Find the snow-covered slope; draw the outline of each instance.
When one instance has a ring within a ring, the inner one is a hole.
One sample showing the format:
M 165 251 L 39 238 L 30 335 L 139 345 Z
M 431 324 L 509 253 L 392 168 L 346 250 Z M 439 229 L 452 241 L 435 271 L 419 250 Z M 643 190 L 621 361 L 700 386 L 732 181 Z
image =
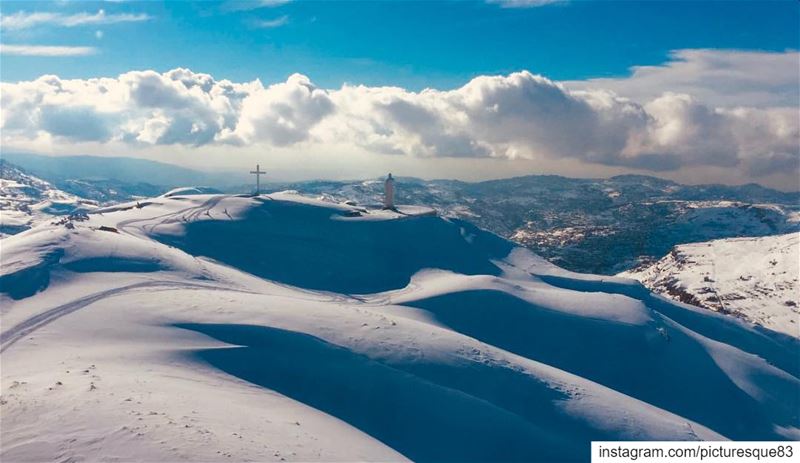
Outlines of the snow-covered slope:
M 0 238 L 31 228 L 35 224 L 43 220 L 48 220 L 55 216 L 90 210 L 97 207 L 97 202 L 89 201 L 58 189 L 48 182 L 28 174 L 16 167 L 0 159 Z
M 800 436 L 798 340 L 747 324 L 735 319 L 654 296 L 633 280 L 569 273 L 515 245 L 458 219 L 444 219 L 423 208 L 402 207 L 399 212 L 372 210 L 281 193 L 257 197 L 206 195 L 160 197 L 96 211 L 87 220 L 43 225 L 3 240 L 2 296 L 2 460 L 293 461 L 548 461 L 587 460 L 590 440 L 796 439 Z
M 620 276 L 635 278 L 651 289 L 672 298 L 716 311 L 737 316 L 749 321 L 800 338 L 800 232 L 782 235 L 752 238 L 734 238 L 676 246 L 669 254 L 652 265 L 621 274 Z
M 800 194 L 774 191 L 754 185 L 731 186 L 713 185 L 686 185 L 647 176 L 621 176 L 608 179 L 573 179 L 555 176 L 528 176 L 474 183 L 446 180 L 425 181 L 417 179 L 397 178 L 396 191 L 398 200 L 406 204 L 425 204 L 435 208 L 441 215 L 462 218 L 499 235 L 509 238 L 562 267 L 578 272 L 612 274 L 660 259 L 675 245 L 730 237 L 763 236 L 800 231 Z M 383 192 L 382 180 L 352 182 L 315 181 L 292 184 L 289 188 L 339 201 L 351 200 L 359 204 L 380 204 Z

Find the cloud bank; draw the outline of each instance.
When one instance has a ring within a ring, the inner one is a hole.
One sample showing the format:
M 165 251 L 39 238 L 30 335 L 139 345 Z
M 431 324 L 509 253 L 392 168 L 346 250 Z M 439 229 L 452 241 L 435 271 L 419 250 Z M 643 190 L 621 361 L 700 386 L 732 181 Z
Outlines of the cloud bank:
M 632 75 L 622 78 L 605 78 L 580 81 L 563 82 L 569 88 L 596 88 L 610 90 L 639 101 L 648 101 L 657 97 L 664 91 L 689 94 L 709 104 L 719 106 L 792 106 L 797 107 L 800 100 L 800 54 L 796 52 L 778 53 L 769 53 L 753 51 L 698 49 L 672 51 L 669 62 L 656 66 L 639 66 L 632 68 Z
M 527 71 L 495 76 L 478 76 L 457 89 L 412 91 L 396 87 L 343 86 L 337 89 L 319 89 L 308 77 L 296 73 L 283 82 L 267 85 L 257 81 L 237 83 L 181 68 L 166 72 L 132 71 L 117 77 L 69 80 L 47 74 L 33 81 L 0 84 L 2 144 L 10 147 L 45 140 L 53 144 L 81 143 L 124 144 L 133 147 L 166 146 L 214 146 L 230 149 L 243 146 L 281 147 L 300 151 L 334 145 L 370 153 L 426 158 L 572 159 L 595 165 L 616 166 L 662 172 L 697 166 L 727 168 L 754 179 L 779 172 L 796 172 L 800 169 L 798 105 L 791 93 L 774 96 L 774 88 L 783 88 L 787 76 L 766 75 L 760 82 L 753 69 L 732 68 L 727 55 L 718 55 L 719 70 L 710 70 L 709 51 L 683 51 L 676 55 L 682 61 L 660 67 L 637 69 L 629 79 L 635 95 L 628 99 L 622 80 L 596 81 L 559 83 Z M 797 52 L 762 54 L 766 60 L 798 60 Z M 732 92 L 738 87 L 748 105 L 724 104 L 737 101 Z M 686 65 L 698 67 L 697 82 L 691 83 Z M 797 79 L 796 70 L 782 70 L 792 78 Z M 699 89 L 698 96 L 685 91 Z M 705 83 L 713 75 L 716 83 Z

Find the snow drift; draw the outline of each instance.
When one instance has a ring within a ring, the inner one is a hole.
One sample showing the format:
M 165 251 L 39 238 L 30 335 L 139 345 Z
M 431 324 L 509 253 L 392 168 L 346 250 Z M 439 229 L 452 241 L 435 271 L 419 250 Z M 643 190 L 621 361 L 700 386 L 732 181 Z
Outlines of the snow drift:
M 797 339 L 653 295 L 633 280 L 569 273 L 502 239 L 456 219 L 444 219 L 421 207 L 382 211 L 312 200 L 288 192 L 255 197 L 198 194 L 194 191 L 99 210 L 86 220 L 47 224 L 3 240 L 2 293 L 2 456 L 4 460 L 90 459 L 315 461 L 544 461 L 588 459 L 590 440 L 786 439 L 800 436 L 800 370 Z

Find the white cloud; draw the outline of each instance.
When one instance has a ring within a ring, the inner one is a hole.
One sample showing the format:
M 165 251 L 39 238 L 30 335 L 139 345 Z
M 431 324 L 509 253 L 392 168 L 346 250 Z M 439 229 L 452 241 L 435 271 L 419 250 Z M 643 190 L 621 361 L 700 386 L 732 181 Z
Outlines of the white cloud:
M 52 57 L 79 56 L 91 55 L 96 53 L 97 49 L 93 47 L 77 46 L 55 46 L 33 45 L 20 45 L 0 44 L 0 54 L 9 55 L 29 56 Z
M 306 76 L 299 74 L 293 74 L 285 82 L 263 87 L 260 82 L 251 83 L 247 95 L 239 101 L 238 119 L 233 130 L 223 130 L 217 140 L 234 144 L 246 144 L 265 142 L 275 146 L 286 146 L 307 140 L 313 127 L 333 111 L 333 104 L 327 92 L 314 86 Z
M 306 76 L 295 74 L 288 78 L 286 82 L 272 85 L 266 88 L 261 87 L 260 82 L 251 86 L 248 95 L 242 99 L 238 120 L 234 129 L 229 132 L 225 131 L 220 135 L 220 140 L 238 144 L 248 144 L 256 142 L 266 142 L 275 146 L 284 146 L 294 144 L 308 139 L 312 128 L 324 118 L 333 112 L 334 107 L 327 91 L 316 88 Z
M 230 0 L 225 2 L 221 6 L 221 10 L 233 12 L 238 11 L 245 11 L 263 8 L 272 8 L 284 5 L 291 2 L 293 0 Z
M 34 81 L 0 84 L 2 143 L 47 139 L 62 145 L 79 142 L 116 143 L 136 148 L 160 145 L 274 149 L 300 153 L 335 146 L 339 152 L 380 153 L 415 158 L 455 158 L 558 161 L 662 172 L 691 168 L 725 169 L 737 178 L 756 178 L 777 173 L 797 173 L 800 168 L 800 127 L 797 104 L 771 106 L 760 96 L 758 105 L 715 105 L 692 94 L 654 89 L 629 100 L 621 89 L 617 92 L 597 87 L 597 82 L 564 85 L 526 71 L 497 76 L 479 76 L 457 89 L 412 91 L 396 87 L 344 86 L 338 89 L 320 89 L 307 77 L 296 73 L 283 82 L 265 86 L 259 81 L 235 83 L 181 68 L 166 72 L 132 71 L 115 78 L 66 80 L 46 75 Z M 768 76 L 761 87 L 751 79 L 743 95 L 768 94 L 775 86 L 775 76 Z M 684 82 L 687 88 L 713 88 L 709 84 Z M 725 73 L 718 71 L 719 87 L 726 87 Z M 732 79 L 739 79 L 737 69 L 728 72 Z M 727 66 L 725 51 L 720 61 Z
M 487 3 L 492 4 L 497 4 L 504 8 L 531 8 L 543 6 L 558 3 L 563 3 L 567 0 L 486 0 Z
M 285 25 L 289 22 L 289 18 L 286 14 L 277 18 L 268 20 L 258 20 L 253 23 L 255 27 L 260 28 L 276 28 Z
M 138 22 L 150 20 L 152 18 L 145 14 L 108 14 L 102 9 L 95 13 L 84 12 L 73 14 L 69 14 L 50 12 L 28 12 L 22 11 L 9 15 L 4 15 L 0 16 L 0 26 L 7 31 L 19 30 L 48 25 L 52 26 L 71 27 L 90 25 L 104 25 L 128 22 Z
M 595 88 L 611 90 L 641 102 L 649 101 L 665 92 L 686 93 L 708 104 L 719 106 L 797 106 L 800 99 L 800 89 L 798 85 L 798 74 L 800 67 L 800 53 L 795 51 L 779 52 L 768 52 L 729 50 L 686 49 L 673 51 L 666 63 L 655 66 L 638 66 L 631 69 L 631 75 L 617 78 L 604 78 L 565 82 L 566 87 L 573 89 Z

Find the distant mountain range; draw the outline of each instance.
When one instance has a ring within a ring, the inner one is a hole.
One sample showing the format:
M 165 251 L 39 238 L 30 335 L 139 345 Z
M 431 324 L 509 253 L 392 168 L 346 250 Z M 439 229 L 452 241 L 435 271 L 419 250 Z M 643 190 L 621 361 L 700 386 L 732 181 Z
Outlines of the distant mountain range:
M 27 173 L 15 166 L 0 159 L 0 238 L 27 230 L 41 221 L 46 220 L 58 215 L 65 215 L 92 210 L 98 206 L 97 202 L 83 198 L 59 189 L 50 183 Z
M 398 203 L 430 205 L 443 215 L 462 218 L 526 246 L 559 266 L 578 272 L 612 274 L 659 259 L 675 245 L 721 238 L 748 236 L 766 236 L 800 230 L 800 194 L 780 192 L 752 184 L 740 186 L 708 185 L 690 186 L 652 177 L 628 175 L 604 179 L 574 179 L 555 176 L 531 176 L 475 183 L 446 180 L 427 181 L 400 177 L 396 185 Z M 321 196 L 333 201 L 354 201 L 359 204 L 379 204 L 382 193 L 382 182 L 373 180 L 358 182 L 302 182 L 288 186 L 301 193 Z
M 654 262 L 669 252 L 674 245 L 733 237 L 774 235 L 800 230 L 800 193 L 781 192 L 752 184 L 738 186 L 716 185 L 685 185 L 649 176 L 627 175 L 603 179 L 575 179 L 549 175 L 541 175 L 471 183 L 454 180 L 426 180 L 400 177 L 397 181 L 397 199 L 399 203 L 434 207 L 442 216 L 461 218 L 523 245 L 562 267 L 578 272 L 612 274 Z M 141 159 L 82 156 L 62 157 L 4 153 L 3 158 L 18 165 L 66 193 L 103 204 L 159 195 L 178 186 L 207 185 L 229 193 L 245 193 L 250 191 L 245 174 L 212 174 Z M 363 181 L 309 181 L 266 185 L 266 191 L 290 190 L 336 202 L 349 201 L 364 205 L 381 203 L 383 183 L 376 179 Z
M 244 184 L 249 180 L 247 175 L 234 172 L 211 173 L 187 168 L 171 164 L 137 158 L 96 156 L 81 155 L 77 156 L 49 156 L 25 153 L 12 153 L 2 152 L 2 159 L 55 184 L 59 184 L 68 180 L 79 180 L 100 185 L 125 185 L 132 196 L 153 196 L 153 188 L 164 191 L 178 186 L 197 185 L 207 185 L 217 187 L 229 187 Z

